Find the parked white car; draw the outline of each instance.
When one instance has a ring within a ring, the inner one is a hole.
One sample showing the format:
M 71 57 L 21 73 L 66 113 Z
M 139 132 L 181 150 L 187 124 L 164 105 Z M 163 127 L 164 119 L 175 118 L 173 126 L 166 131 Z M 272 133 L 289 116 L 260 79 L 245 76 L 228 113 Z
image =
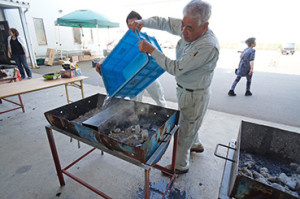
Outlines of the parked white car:
M 294 43 L 286 43 L 282 45 L 281 50 L 281 54 L 284 55 L 289 55 L 289 54 L 293 55 L 295 52 L 296 48 L 296 44 Z

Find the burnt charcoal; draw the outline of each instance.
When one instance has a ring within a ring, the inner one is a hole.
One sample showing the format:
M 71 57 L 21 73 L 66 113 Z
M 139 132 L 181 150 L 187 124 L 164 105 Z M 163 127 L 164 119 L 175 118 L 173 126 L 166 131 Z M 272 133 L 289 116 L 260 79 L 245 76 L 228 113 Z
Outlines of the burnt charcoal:
M 262 167 L 261 169 L 260 167 L 260 171 L 261 175 L 263 173 L 268 173 L 268 169 L 266 167 Z
M 298 166 L 297 170 L 296 170 L 299 175 L 300 173 L 300 166 Z
M 296 171 L 299 165 L 296 163 L 290 163 L 291 170 L 292 169 Z
M 261 168 L 260 169 L 260 174 L 264 176 L 264 178 L 270 178 L 271 176 L 269 173 L 267 168 L 265 167 Z
M 112 133 L 120 133 L 121 131 L 121 129 L 119 128 L 117 128 L 113 130 Z
M 269 185 L 270 185 L 270 183 L 267 179 L 262 176 L 260 178 L 259 176 L 256 180 L 264 184 Z
M 147 123 L 142 125 L 141 124 L 141 128 L 147 129 L 150 128 L 151 124 L 149 123 Z
M 109 131 L 108 136 L 116 140 L 129 145 L 137 146 L 141 146 L 141 144 L 145 142 L 151 136 L 156 132 L 157 126 L 156 129 L 153 125 L 149 124 L 143 124 L 139 125 L 132 125 L 127 127 L 125 126 L 121 126 L 115 127 L 117 126 L 110 126 L 115 129 Z M 145 129 L 141 127 L 146 127 L 144 126 L 149 127 L 149 129 Z
M 300 194 L 300 182 L 297 182 L 296 188 L 296 192 Z
M 265 177 L 256 171 L 253 171 L 253 177 L 256 179 L 260 179 Z
M 279 181 L 283 184 L 287 184 L 288 180 L 289 182 L 289 178 L 285 173 L 281 173 L 278 178 L 279 178 Z
M 140 125 L 134 125 L 136 126 L 132 127 L 132 132 L 136 134 L 139 134 L 141 130 Z
M 276 183 L 274 183 L 270 185 L 272 186 L 272 187 L 281 191 L 285 191 L 284 187 Z
M 251 160 L 252 162 L 253 158 L 252 155 L 248 153 L 247 154 L 246 152 L 245 157 L 247 160 Z
M 245 163 L 244 162 L 244 166 L 248 168 L 249 169 L 251 169 L 255 164 L 256 163 L 252 160 L 250 161 L 249 161 Z
M 270 175 L 274 176 L 278 176 L 282 173 L 286 173 L 289 176 L 296 172 L 292 170 L 288 164 L 284 162 L 274 161 L 265 157 L 260 156 L 252 154 L 253 160 L 255 164 L 253 168 L 251 168 L 260 173 L 260 168 L 262 168 L 264 167 L 268 169 Z M 244 156 L 248 153 L 244 152 L 241 152 L 240 157 L 240 167 L 242 167 L 250 160 Z
M 274 183 L 279 183 L 279 181 L 277 177 L 272 176 L 266 179 L 269 180 L 267 181 Z
M 242 173 L 247 176 L 253 178 L 253 174 L 252 174 L 251 170 L 250 170 L 245 167 L 242 168 Z
M 130 145 L 135 145 L 133 146 L 140 144 L 140 141 L 138 135 L 134 135 L 136 134 L 132 135 L 131 135 L 127 137 L 120 141 L 126 143 Z
M 286 185 L 288 186 L 290 190 L 295 191 L 296 190 L 297 182 L 293 181 L 290 180 Z
M 138 115 L 134 114 L 132 116 L 131 114 L 128 118 L 128 121 L 132 123 L 134 122 L 138 122 L 139 120 Z
M 144 141 L 148 139 L 149 135 L 149 134 L 147 129 L 143 129 L 141 132 L 142 139 L 144 140 Z
M 158 131 L 156 130 L 158 129 L 152 126 L 150 127 L 150 131 L 154 132 Z
M 300 198 L 299 192 L 300 190 L 300 175 L 296 172 L 295 168 L 298 169 L 299 165 L 295 163 L 287 163 L 275 161 L 267 158 L 252 154 L 250 155 L 245 152 L 241 152 L 240 155 L 239 172 L 246 176 L 251 177 L 251 173 L 253 178 L 253 179 L 270 186 L 281 191 L 286 192 L 296 197 Z

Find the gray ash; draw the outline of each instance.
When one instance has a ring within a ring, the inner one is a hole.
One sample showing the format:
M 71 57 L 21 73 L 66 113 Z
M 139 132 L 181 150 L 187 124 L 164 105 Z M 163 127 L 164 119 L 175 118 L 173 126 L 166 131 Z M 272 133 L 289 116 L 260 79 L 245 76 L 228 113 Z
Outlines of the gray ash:
M 274 188 L 287 193 L 295 197 L 296 198 L 300 198 L 300 164 L 295 163 L 291 163 L 276 161 L 268 158 L 253 154 L 246 153 L 245 151 L 241 151 L 239 161 L 240 159 L 239 166 L 239 173 L 249 177 Z
M 259 172 L 261 168 L 266 167 L 271 175 L 278 176 L 282 173 L 286 173 L 288 175 L 296 174 L 296 171 L 291 168 L 288 163 L 275 161 L 261 156 L 247 153 L 243 151 L 240 154 L 240 167 L 244 167 L 250 162 L 248 161 L 253 161 L 256 163 L 255 164 L 252 169 L 258 172 Z
M 149 124 L 140 124 L 142 125 L 137 124 L 128 126 L 117 126 L 113 129 L 108 132 L 110 133 L 106 132 L 108 136 L 118 141 L 129 145 L 138 146 L 142 145 L 143 143 L 157 131 L 158 127 L 154 126 L 153 125 L 148 123 Z

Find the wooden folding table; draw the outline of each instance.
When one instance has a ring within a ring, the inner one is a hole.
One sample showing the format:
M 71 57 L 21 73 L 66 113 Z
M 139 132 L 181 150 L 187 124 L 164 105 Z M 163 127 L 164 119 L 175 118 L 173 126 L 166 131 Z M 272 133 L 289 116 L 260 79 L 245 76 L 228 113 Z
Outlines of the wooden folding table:
M 7 97 L 18 95 L 26 93 L 40 90 L 58 86 L 63 85 L 65 85 L 66 94 L 67 98 L 67 103 L 73 102 L 69 99 L 68 86 L 69 85 L 82 89 L 81 90 L 82 98 L 84 98 L 83 85 L 83 80 L 89 78 L 85 76 L 76 76 L 78 77 L 68 78 L 61 78 L 53 80 L 47 80 L 43 78 L 39 78 L 23 81 L 13 83 L 9 84 L 1 84 L 0 87 L 0 99 L 3 99 Z M 1 112 L 0 113 L 0 114 L 18 109 L 19 108 L 23 108 L 22 109 L 24 113 L 24 104 L 20 100 L 20 104 L 15 102 L 9 101 L 10 102 L 17 105 L 19 107 L 15 108 Z M 79 84 L 75 82 L 80 82 L 80 84 Z

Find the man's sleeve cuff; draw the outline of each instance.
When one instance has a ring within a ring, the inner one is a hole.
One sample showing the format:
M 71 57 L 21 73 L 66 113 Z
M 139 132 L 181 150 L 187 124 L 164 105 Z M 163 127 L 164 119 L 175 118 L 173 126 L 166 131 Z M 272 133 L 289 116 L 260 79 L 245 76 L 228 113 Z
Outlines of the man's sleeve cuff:
M 158 65 L 160 65 L 164 70 L 164 66 L 163 68 L 165 61 L 165 55 L 157 49 L 155 49 L 151 54 L 151 55 L 156 61 Z

